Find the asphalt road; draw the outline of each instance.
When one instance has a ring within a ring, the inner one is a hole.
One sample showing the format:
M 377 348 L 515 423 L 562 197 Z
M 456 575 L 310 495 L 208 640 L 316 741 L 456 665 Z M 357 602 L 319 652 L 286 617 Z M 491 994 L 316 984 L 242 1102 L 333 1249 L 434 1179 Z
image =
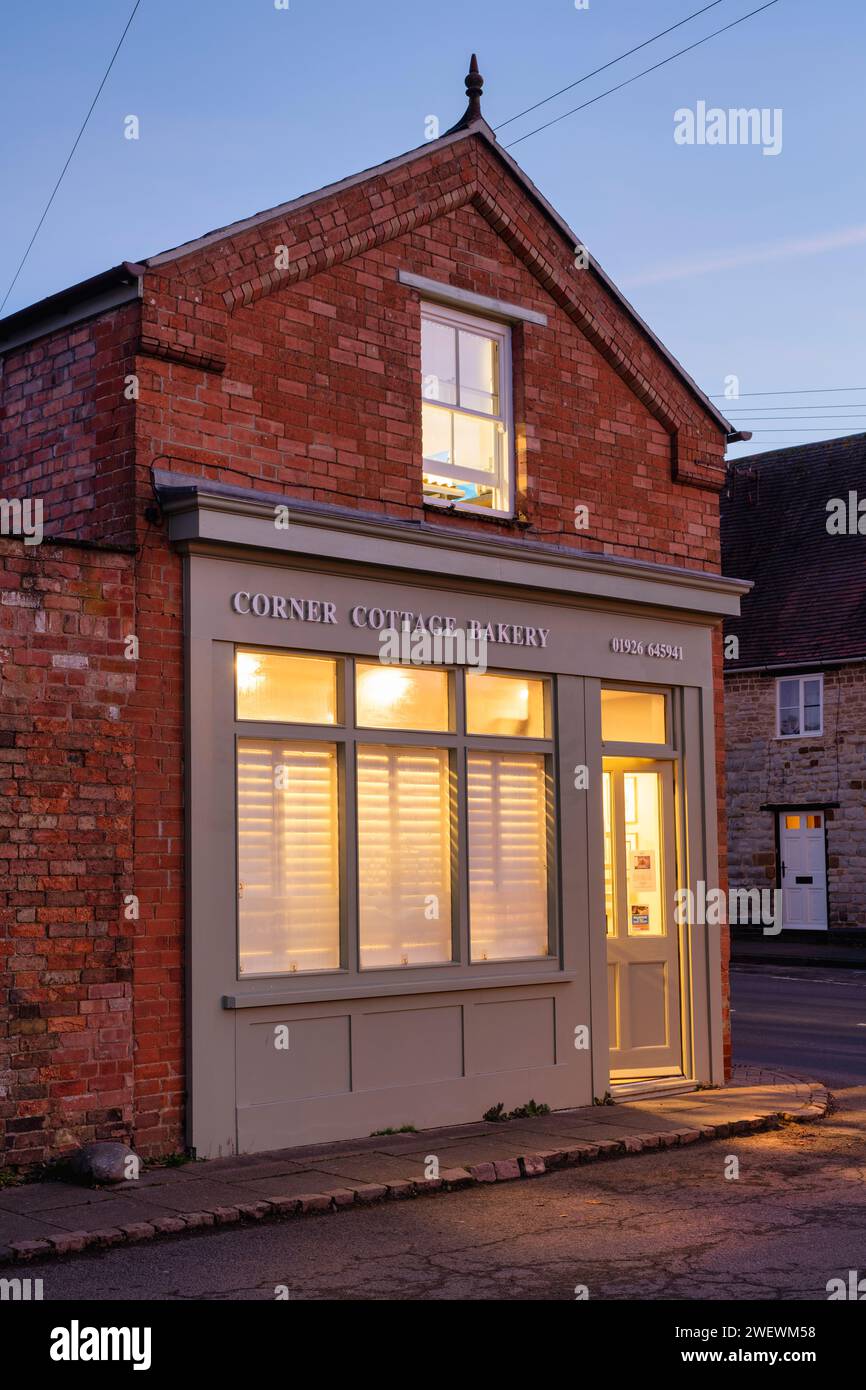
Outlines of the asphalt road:
M 40 1264 L 45 1300 L 274 1300 L 283 1285 L 290 1301 L 574 1300 L 577 1286 L 586 1286 L 590 1300 L 729 1299 L 825 1300 L 828 1280 L 866 1267 L 866 1159 L 862 1137 L 866 1114 L 866 1087 L 843 1093 L 840 1109 L 820 1123 L 596 1164 L 527 1181 L 281 1223 L 205 1235 Z M 739 1159 L 739 1178 L 725 1178 L 730 1156 Z
M 539 1179 L 294 1221 L 218 1232 L 39 1264 L 46 1300 L 270 1301 L 281 1295 L 295 1301 L 395 1301 L 488 1300 L 573 1301 L 579 1285 L 595 1300 L 827 1299 L 827 1281 L 866 1267 L 866 1027 L 866 974 L 842 971 L 736 970 L 733 981 L 736 1060 L 769 1063 L 831 1084 L 837 1109 L 823 1122 L 568 1170 Z M 725 1177 L 731 1155 L 740 1161 L 737 1179 Z
M 732 1036 L 735 1062 L 768 1064 L 820 1081 L 832 1088 L 866 1083 L 866 972 L 857 970 L 795 967 L 738 966 L 731 969 Z

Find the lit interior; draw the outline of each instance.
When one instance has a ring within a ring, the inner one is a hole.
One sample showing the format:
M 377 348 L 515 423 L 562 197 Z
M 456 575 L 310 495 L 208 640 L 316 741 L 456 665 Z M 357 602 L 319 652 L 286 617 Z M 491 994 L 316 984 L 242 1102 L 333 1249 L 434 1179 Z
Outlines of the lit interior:
M 665 745 L 666 741 L 666 722 L 665 697 L 662 693 L 614 689 L 605 689 L 601 691 L 602 736 L 604 742 L 621 742 Z
M 448 750 L 385 745 L 359 745 L 357 756 L 358 841 L 360 955 L 362 969 L 442 963 L 452 958 L 451 915 L 451 782 Z
M 612 774 L 608 771 L 604 771 L 602 784 L 603 798 L 604 864 L 606 933 L 611 936 L 616 932 L 613 839 Z
M 325 725 L 337 723 L 337 663 L 334 659 L 286 653 L 238 650 L 235 657 L 238 719 L 247 720 Z
M 662 894 L 659 773 L 654 772 L 624 773 L 624 850 L 626 857 L 628 902 L 626 907 L 629 935 L 663 935 Z
M 333 743 L 294 743 L 241 739 L 237 746 L 238 894 L 241 972 L 245 974 L 290 973 L 338 968 L 340 907 L 337 754 Z
M 546 736 L 545 682 L 540 679 L 494 675 L 466 672 L 466 714 L 467 732 L 471 734 L 493 736 L 519 736 L 541 738 Z
M 475 961 L 539 958 L 548 954 L 547 793 L 544 755 L 471 751 L 467 759 L 471 958 Z
M 449 730 L 449 675 L 443 670 L 396 666 L 358 661 L 356 671 L 357 724 L 363 727 L 442 732 Z

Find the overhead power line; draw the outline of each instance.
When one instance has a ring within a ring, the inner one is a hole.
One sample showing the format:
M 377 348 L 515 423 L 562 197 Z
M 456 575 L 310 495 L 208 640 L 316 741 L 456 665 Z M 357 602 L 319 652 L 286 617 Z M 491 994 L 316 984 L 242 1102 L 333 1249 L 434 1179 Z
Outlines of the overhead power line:
M 840 408 L 850 407 L 855 408 L 866 407 L 866 401 L 862 402 L 848 402 L 839 407 L 828 404 L 816 403 L 805 405 L 787 405 L 779 407 L 766 406 L 762 405 L 750 409 L 745 407 L 726 408 L 725 413 L 729 415 L 748 415 L 753 418 L 757 418 L 756 412 L 761 411 L 767 412 L 768 419 L 771 415 L 788 418 L 796 418 L 790 413 L 817 410 L 828 411 L 835 415 Z
M 675 59 L 687 53 L 778 3 L 778 0 L 767 0 L 764 4 L 688 46 L 583 103 L 519 137 L 504 147 L 509 149 L 534 135 L 583 110 L 605 97 L 618 91 L 647 75 L 659 69 Z
M 776 437 L 780 437 L 784 435 L 810 433 L 832 433 L 831 431 L 815 428 L 807 429 L 788 429 L 778 430 L 762 429 L 750 431 L 751 435 L 759 434 L 770 435 Z M 859 431 L 854 431 L 853 433 L 862 433 Z
M 823 421 L 824 428 L 833 428 L 836 421 L 852 420 L 865 421 L 866 415 L 857 415 L 843 415 L 832 417 L 813 416 L 797 417 L 785 417 L 781 418 L 769 416 L 754 416 L 734 421 L 739 426 L 748 426 L 750 420 L 783 426 L 789 423 L 793 425 L 803 424 L 807 418 L 817 421 Z
M 494 129 L 499 130 L 578 86 L 670 33 L 718 5 L 723 0 L 712 0 L 712 2 L 632 48 L 621 54 L 562 88 L 495 126 Z
M 740 392 L 737 397 L 731 399 L 740 399 L 744 397 L 771 396 L 806 394 L 825 394 L 847 392 L 866 391 L 866 385 L 842 388 L 803 388 L 763 392 Z M 714 395 L 710 395 L 710 399 L 730 399 L 723 392 Z
M 142 0 L 136 0 L 120 38 L 66 160 L 13 278 L 0 305 L 1 314 L 17 281 L 49 211 L 103 89 L 139 6 Z

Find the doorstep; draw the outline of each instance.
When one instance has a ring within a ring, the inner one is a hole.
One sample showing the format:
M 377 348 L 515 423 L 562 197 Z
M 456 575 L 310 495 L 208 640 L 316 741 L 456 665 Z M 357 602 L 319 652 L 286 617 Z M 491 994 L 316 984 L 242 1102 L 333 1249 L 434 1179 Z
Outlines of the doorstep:
M 486 1122 L 167 1167 L 147 1166 L 138 1180 L 110 1188 L 88 1189 L 60 1182 L 24 1183 L 0 1188 L 0 1263 L 19 1263 L 247 1223 L 337 1212 L 354 1206 L 420 1197 L 497 1182 L 527 1179 L 587 1162 L 627 1156 L 822 1118 L 830 1100 L 825 1088 L 778 1071 L 736 1067 L 733 1082 L 726 1087 L 553 1112 L 545 1116 L 498 1123 Z M 429 1176 L 431 1154 L 438 1162 L 438 1175 Z

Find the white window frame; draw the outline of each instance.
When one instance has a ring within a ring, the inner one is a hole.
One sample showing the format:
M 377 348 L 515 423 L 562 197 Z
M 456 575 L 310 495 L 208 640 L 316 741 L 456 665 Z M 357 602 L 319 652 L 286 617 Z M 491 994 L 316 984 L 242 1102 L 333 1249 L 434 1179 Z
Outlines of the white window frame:
M 824 692 L 823 673 L 807 673 L 805 674 L 795 674 L 778 677 L 776 681 L 776 738 L 786 740 L 804 738 L 815 738 L 823 735 Z M 783 682 L 792 682 L 797 680 L 799 687 L 799 728 L 797 733 L 782 733 L 781 728 L 781 686 Z M 804 725 L 804 682 L 819 681 L 819 709 L 820 713 L 819 728 L 815 730 L 805 730 Z
M 498 469 L 493 478 L 485 471 L 437 464 L 437 471 L 456 482 L 477 482 L 489 487 L 491 482 L 503 503 L 502 507 L 492 508 L 465 501 L 432 498 L 424 493 L 423 475 L 426 470 L 422 451 L 422 492 L 425 505 L 484 516 L 512 517 L 514 513 L 514 474 L 511 330 L 508 324 L 472 314 L 467 314 L 438 303 L 424 300 L 421 304 L 421 317 L 455 328 L 469 329 L 495 338 L 498 344 L 500 414 L 496 416 L 441 402 L 440 408 L 487 422 L 494 421 L 500 424 Z M 423 363 L 421 404 L 436 404 L 423 395 Z

